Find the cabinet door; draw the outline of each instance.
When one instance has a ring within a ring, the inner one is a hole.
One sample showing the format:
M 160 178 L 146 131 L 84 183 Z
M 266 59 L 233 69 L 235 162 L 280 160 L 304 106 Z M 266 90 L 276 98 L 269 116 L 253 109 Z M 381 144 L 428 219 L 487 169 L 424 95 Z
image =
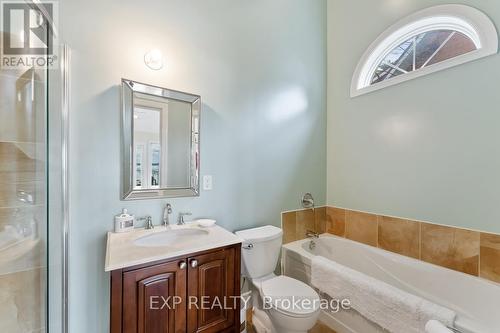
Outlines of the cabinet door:
M 235 297 L 235 291 L 240 289 L 235 287 L 235 249 L 231 248 L 193 257 L 188 259 L 188 294 L 189 298 L 188 315 L 188 333 L 201 332 L 205 333 L 220 332 L 234 325 L 235 323 L 235 309 L 237 309 L 239 304 Z
M 123 273 L 123 302 L 122 333 L 178 333 L 185 332 L 186 326 L 186 280 L 187 278 L 185 261 L 174 261 L 174 262 L 162 264 Z M 184 265 L 180 266 L 180 262 L 184 262 Z

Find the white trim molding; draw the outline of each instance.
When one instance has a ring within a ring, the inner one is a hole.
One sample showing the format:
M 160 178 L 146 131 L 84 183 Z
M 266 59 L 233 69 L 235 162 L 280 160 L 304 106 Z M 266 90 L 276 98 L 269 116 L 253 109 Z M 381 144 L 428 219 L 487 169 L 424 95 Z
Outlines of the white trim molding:
M 401 20 L 382 33 L 366 50 L 356 68 L 351 83 L 351 98 L 422 76 L 494 54 L 498 53 L 498 33 L 492 21 L 482 12 L 470 6 L 452 4 L 431 7 L 415 13 Z M 441 62 L 426 66 L 404 74 L 374 84 L 370 83 L 376 69 L 389 53 L 403 43 L 420 34 L 437 30 L 450 30 L 462 33 L 469 38 L 476 45 L 476 50 Z

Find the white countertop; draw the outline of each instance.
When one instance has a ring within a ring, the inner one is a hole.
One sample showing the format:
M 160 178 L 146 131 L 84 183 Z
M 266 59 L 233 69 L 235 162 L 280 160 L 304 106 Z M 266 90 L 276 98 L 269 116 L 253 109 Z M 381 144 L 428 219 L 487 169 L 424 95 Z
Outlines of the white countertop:
M 203 228 L 194 223 L 189 225 L 189 223 L 181 226 L 173 225 L 168 227 L 156 226 L 153 230 L 135 229 L 134 231 L 123 233 L 108 232 L 105 268 L 106 272 L 142 264 L 159 260 L 164 260 L 188 254 L 241 243 L 242 241 L 238 236 L 217 225 L 207 228 Z M 208 231 L 208 235 L 198 236 L 193 236 L 193 240 L 200 236 L 200 242 L 194 241 L 187 245 L 185 244 L 171 244 L 167 246 L 149 247 L 139 246 L 133 243 L 137 239 L 148 235 L 178 229 L 198 229 Z

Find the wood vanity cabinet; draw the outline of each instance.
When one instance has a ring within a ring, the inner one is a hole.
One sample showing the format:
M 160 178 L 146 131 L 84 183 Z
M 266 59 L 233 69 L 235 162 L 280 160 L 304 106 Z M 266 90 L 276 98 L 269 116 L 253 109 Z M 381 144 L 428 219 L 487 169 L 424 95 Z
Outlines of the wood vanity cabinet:
M 240 293 L 241 243 L 224 247 L 162 261 L 111 271 L 111 333 L 189 333 L 240 332 L 240 301 L 237 297 Z

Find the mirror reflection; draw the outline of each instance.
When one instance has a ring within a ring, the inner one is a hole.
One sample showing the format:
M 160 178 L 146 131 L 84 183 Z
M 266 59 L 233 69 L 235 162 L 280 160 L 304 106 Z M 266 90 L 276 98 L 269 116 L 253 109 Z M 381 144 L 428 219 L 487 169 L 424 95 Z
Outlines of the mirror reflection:
M 134 156 L 135 160 L 134 189 L 152 189 L 170 187 L 189 187 L 190 183 L 189 174 L 191 135 L 191 104 L 172 100 L 158 101 L 143 95 L 134 99 Z
M 124 111 L 124 164 L 126 168 L 124 183 L 125 190 L 124 199 L 177 196 L 190 196 L 198 194 L 199 126 L 200 100 L 198 96 L 147 85 L 124 79 L 123 84 Z M 127 162 L 127 157 L 132 160 Z

